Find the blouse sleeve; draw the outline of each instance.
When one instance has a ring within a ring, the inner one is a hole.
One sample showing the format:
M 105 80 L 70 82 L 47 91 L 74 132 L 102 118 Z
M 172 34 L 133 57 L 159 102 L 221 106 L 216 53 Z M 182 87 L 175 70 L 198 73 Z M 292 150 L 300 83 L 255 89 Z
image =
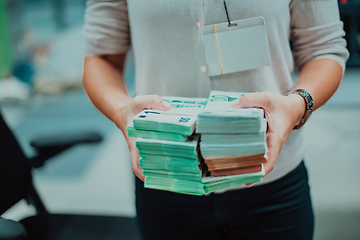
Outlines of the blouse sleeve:
M 343 29 L 343 24 L 339 17 L 338 4 L 336 0 L 293 0 L 290 5 L 291 17 L 291 38 L 293 42 L 293 55 L 296 69 L 301 69 L 305 64 L 311 60 L 321 58 L 329 58 L 338 62 L 345 71 L 345 64 L 349 56 L 349 53 L 346 48 L 345 33 Z
M 98 55 L 111 54 L 126 53 L 129 49 L 131 45 L 127 6 L 126 0 L 89 0 L 87 3 L 87 7 L 85 13 L 85 23 L 83 31 L 86 41 L 86 55 Z

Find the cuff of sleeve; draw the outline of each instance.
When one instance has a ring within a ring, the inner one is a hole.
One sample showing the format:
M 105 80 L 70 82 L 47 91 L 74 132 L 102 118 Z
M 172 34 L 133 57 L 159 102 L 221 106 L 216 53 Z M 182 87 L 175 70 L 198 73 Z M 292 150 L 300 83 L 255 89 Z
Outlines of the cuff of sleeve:
M 329 54 L 323 54 L 325 55 L 320 55 L 314 58 L 315 59 L 321 59 L 326 58 L 331 59 L 339 63 L 342 68 L 343 72 L 342 70 L 342 75 L 344 75 L 346 67 L 346 60 L 344 58 L 337 55 Z
M 292 29 L 292 35 L 294 43 L 294 50 L 293 52 L 295 64 L 298 69 L 300 69 L 308 62 L 314 59 L 323 58 L 329 58 L 334 60 L 338 62 L 345 71 L 345 63 L 349 56 L 348 50 L 346 48 L 346 40 L 342 37 L 346 34 L 342 29 L 342 22 L 337 22 L 331 23 L 324 25 L 310 28 L 302 29 Z
M 85 56 L 95 56 L 111 54 L 116 54 L 127 53 L 127 52 L 130 48 L 130 44 L 128 44 L 126 40 L 123 40 L 123 44 L 121 41 L 120 43 L 118 39 L 103 39 L 96 42 L 87 41 L 86 46 L 85 52 Z

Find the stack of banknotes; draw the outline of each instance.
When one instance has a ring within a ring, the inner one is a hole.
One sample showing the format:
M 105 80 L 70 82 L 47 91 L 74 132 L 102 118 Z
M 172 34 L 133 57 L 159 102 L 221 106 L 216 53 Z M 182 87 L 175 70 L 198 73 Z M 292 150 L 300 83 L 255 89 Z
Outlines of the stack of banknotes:
M 197 114 L 203 111 L 207 98 L 161 97 L 166 101 L 172 104 L 172 108 L 168 111 L 150 110 L 145 110 L 141 112 L 133 118 L 133 123 L 127 127 L 129 137 L 137 137 L 136 143 L 140 156 L 139 165 L 143 169 L 143 173 L 146 177 L 144 187 L 195 195 L 200 195 L 204 194 L 204 186 L 201 181 L 203 173 L 203 165 L 199 156 L 198 147 L 200 135 L 194 134 Z
M 227 98 L 228 108 L 223 111 L 211 111 L 213 92 L 208 99 L 198 98 L 168 97 L 161 97 L 173 105 L 170 111 L 150 110 L 144 110 L 133 118 L 133 123 L 127 126 L 128 136 L 137 138 L 136 143 L 140 156 L 139 163 L 145 177 L 144 187 L 194 195 L 201 195 L 241 184 L 260 181 L 264 174 L 264 170 L 261 164 L 267 161 L 265 156 L 266 148 L 264 136 L 266 130 L 266 122 L 263 118 L 262 110 L 255 109 L 251 112 L 248 108 L 241 114 L 230 113 L 233 111 L 238 112 L 238 110 L 231 109 L 229 102 L 232 98 Z M 236 98 L 240 94 L 235 95 L 230 95 Z M 204 113 L 204 108 L 209 109 Z
M 196 128 L 196 132 L 201 134 L 201 140 L 200 147 L 201 153 L 208 170 L 207 174 L 214 177 L 233 176 L 241 176 L 246 177 L 242 183 L 247 183 L 260 181 L 264 173 L 263 164 L 267 162 L 266 151 L 267 153 L 266 136 L 266 131 L 267 123 L 262 109 L 251 108 L 243 109 L 235 109 L 231 107 L 230 102 L 241 97 L 245 93 L 217 91 L 211 91 L 207 104 L 203 112 L 198 115 Z

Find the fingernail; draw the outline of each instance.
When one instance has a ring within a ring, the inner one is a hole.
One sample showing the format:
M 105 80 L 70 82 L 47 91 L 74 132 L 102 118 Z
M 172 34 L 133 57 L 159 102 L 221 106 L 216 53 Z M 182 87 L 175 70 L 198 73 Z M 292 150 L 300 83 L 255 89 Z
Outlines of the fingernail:
M 232 107 L 239 105 L 240 103 L 239 104 L 239 99 L 236 99 L 231 102 L 230 103 Z
M 165 101 L 162 101 L 161 106 L 164 108 L 170 108 L 172 105 L 169 103 Z

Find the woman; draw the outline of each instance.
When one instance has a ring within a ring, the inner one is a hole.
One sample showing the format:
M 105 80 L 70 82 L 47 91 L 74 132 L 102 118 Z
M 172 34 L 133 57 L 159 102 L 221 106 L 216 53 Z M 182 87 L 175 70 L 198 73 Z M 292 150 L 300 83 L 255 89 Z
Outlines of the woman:
M 314 110 L 324 104 L 336 90 L 340 83 L 348 56 L 342 23 L 339 19 L 337 0 L 284 0 L 276 1 L 226 0 L 229 19 L 238 20 L 261 16 L 265 19 L 272 66 L 211 77 L 207 75 L 203 39 L 203 26 L 229 21 L 222 0 L 131 0 L 113 0 L 109 1 L 89 0 L 86 13 L 85 33 L 88 49 L 84 64 L 84 86 L 94 105 L 122 131 L 130 149 L 133 173 L 137 176 L 136 191 L 136 202 L 139 225 L 144 239 L 313 239 L 313 217 L 306 169 L 302 161 L 304 150 L 304 138 L 299 130 L 292 130 L 303 124 L 309 114 L 312 96 Z M 171 106 L 162 100 L 158 95 L 197 97 L 207 97 L 211 89 L 245 92 L 250 92 L 232 103 L 234 108 L 251 107 L 263 108 L 269 125 L 267 134 L 268 162 L 265 166 L 266 175 L 261 183 L 256 183 L 250 188 L 240 186 L 217 193 L 199 197 L 143 188 L 144 177 L 138 163 L 139 155 L 133 139 L 127 137 L 126 126 L 134 115 L 146 108 L 168 110 Z M 134 50 L 136 70 L 136 98 L 129 97 L 123 78 L 125 56 L 130 46 Z M 291 78 L 294 67 L 300 71 L 294 85 Z M 286 93 L 294 89 L 303 89 L 301 93 L 296 92 Z M 289 38 L 293 43 L 293 52 L 290 47 Z

